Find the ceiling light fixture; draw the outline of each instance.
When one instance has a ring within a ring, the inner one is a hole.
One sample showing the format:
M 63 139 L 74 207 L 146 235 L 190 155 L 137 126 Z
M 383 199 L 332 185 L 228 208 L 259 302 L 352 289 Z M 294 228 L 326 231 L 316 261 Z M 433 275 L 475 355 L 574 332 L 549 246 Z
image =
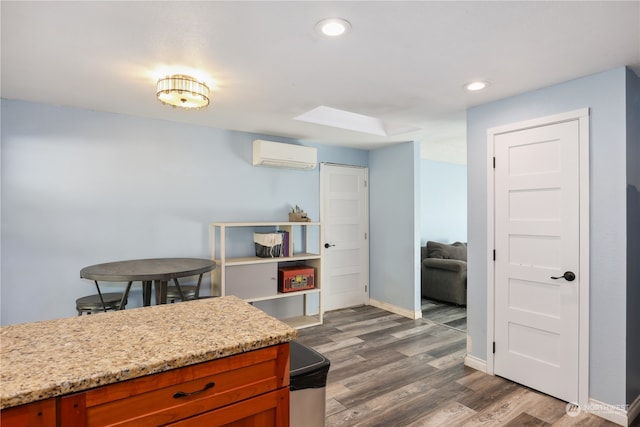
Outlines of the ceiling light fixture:
M 209 104 L 209 88 L 204 82 L 199 82 L 194 78 L 187 75 L 178 74 L 163 78 L 158 80 L 157 87 L 157 99 L 164 104 L 187 109 L 197 109 L 205 107 Z
M 328 18 L 320 21 L 316 24 L 316 29 L 320 34 L 331 37 L 337 37 L 343 35 L 351 30 L 351 24 L 347 21 L 341 18 Z
M 488 83 L 484 81 L 475 81 L 469 83 L 465 85 L 465 88 L 469 91 L 478 91 L 483 89 L 487 87 Z

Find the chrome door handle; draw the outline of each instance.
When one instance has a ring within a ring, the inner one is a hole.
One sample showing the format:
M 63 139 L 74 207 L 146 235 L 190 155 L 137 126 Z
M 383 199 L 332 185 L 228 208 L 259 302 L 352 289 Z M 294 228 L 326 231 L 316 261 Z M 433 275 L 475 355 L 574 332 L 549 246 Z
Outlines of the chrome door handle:
M 556 277 L 551 277 L 551 279 L 559 279 L 563 278 L 568 281 L 572 281 L 575 280 L 576 277 L 574 273 L 570 271 L 566 271 L 562 276 Z

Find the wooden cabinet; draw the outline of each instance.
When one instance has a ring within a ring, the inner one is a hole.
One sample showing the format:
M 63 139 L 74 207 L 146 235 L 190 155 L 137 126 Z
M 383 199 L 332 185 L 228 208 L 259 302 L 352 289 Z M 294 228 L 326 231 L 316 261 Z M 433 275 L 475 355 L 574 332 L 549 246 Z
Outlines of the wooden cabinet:
M 56 398 L 48 399 L 14 407 L 2 410 L 0 413 L 0 425 L 3 427 L 52 427 L 56 425 Z
M 61 398 L 60 410 L 62 426 L 133 426 L 138 427 L 168 425 L 198 425 L 186 420 L 197 415 L 199 419 L 207 420 L 207 425 L 233 425 L 253 413 L 247 408 L 262 408 L 255 415 L 264 412 L 283 423 L 277 425 L 288 425 L 289 391 L 289 343 L 258 350 L 101 387 Z
M 77 393 L 7 409 L 2 411 L 2 427 L 47 426 L 77 427 L 120 426 L 142 427 L 149 426 L 236 426 L 253 425 L 281 427 L 289 425 L 289 344 L 285 343 L 270 347 L 104 386 Z
M 321 273 L 322 261 L 320 244 L 321 236 L 321 224 L 317 222 L 218 222 L 210 224 L 211 258 L 216 261 L 216 269 L 212 271 L 212 295 L 222 296 L 235 295 L 255 305 L 293 327 L 300 328 L 322 324 L 323 320 Z M 314 288 L 292 292 L 278 292 L 278 267 L 292 265 L 293 263 L 315 268 Z M 289 245 L 283 257 L 263 258 L 255 256 L 253 232 L 284 232 L 288 234 Z M 277 308 L 286 304 L 290 305 L 298 305 L 293 314 L 288 314 L 292 309 L 281 310 L 287 314 L 281 314 Z

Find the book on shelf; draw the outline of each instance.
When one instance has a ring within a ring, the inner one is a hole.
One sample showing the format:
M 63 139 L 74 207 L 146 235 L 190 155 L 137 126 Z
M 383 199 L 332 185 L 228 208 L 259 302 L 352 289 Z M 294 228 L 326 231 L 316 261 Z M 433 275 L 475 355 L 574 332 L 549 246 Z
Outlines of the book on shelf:
M 288 257 L 289 255 L 289 243 L 290 245 L 289 238 L 289 231 L 280 230 L 277 232 L 282 233 L 282 252 L 281 257 Z

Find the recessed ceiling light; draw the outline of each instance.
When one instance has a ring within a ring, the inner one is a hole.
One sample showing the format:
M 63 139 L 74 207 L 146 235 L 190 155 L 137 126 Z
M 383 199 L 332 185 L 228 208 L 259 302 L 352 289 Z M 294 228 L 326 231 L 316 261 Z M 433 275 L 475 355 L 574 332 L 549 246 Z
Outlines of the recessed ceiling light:
M 465 85 L 465 88 L 469 91 L 478 91 L 483 89 L 487 87 L 488 83 L 484 81 L 475 81 L 469 83 Z
M 351 30 L 351 24 L 347 21 L 343 19 L 339 18 L 329 18 L 319 21 L 316 25 L 316 31 L 323 35 L 331 37 L 337 37 L 343 35 Z

